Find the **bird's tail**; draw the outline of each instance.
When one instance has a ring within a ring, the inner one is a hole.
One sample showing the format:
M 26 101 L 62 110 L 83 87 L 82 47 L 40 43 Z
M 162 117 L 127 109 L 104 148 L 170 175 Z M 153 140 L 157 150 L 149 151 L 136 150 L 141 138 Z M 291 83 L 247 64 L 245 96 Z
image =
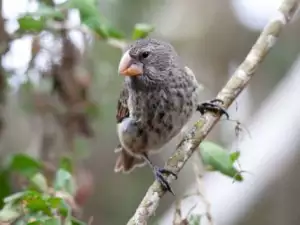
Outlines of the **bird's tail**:
M 141 167 L 145 165 L 145 161 L 141 158 L 138 158 L 131 155 L 123 148 L 120 146 L 118 146 L 115 150 L 116 153 L 118 153 L 118 158 L 117 158 L 114 170 L 116 172 L 130 173 L 135 167 Z

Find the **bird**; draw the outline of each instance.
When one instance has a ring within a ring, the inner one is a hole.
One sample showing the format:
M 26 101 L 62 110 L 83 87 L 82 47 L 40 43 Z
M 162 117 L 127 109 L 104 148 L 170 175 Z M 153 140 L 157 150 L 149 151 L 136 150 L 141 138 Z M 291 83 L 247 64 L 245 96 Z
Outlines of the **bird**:
M 175 49 L 171 44 L 165 41 L 153 38 L 143 38 L 135 41 L 126 48 L 119 62 L 118 73 L 124 76 L 124 80 L 117 105 L 116 119 L 117 127 L 117 134 L 120 142 L 114 151 L 118 154 L 114 170 L 116 172 L 130 173 L 133 169 L 147 165 L 151 168 L 155 177 L 163 187 L 174 195 L 172 190 L 164 175 L 173 175 L 177 180 L 177 176 L 173 171 L 154 165 L 149 156 L 153 154 L 159 153 L 162 147 L 172 140 L 182 129 L 187 123 L 195 112 L 198 111 L 202 114 L 208 111 L 228 115 L 225 109 L 218 103 L 222 103 L 222 100 L 215 99 L 201 103 L 199 99 L 202 88 L 189 68 L 185 66 Z

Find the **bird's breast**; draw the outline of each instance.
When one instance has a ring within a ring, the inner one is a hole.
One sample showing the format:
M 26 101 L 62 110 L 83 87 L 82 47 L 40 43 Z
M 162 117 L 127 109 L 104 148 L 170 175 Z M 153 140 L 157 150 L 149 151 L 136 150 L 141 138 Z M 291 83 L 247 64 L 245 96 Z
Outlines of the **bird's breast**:
M 196 103 L 192 89 L 162 89 L 156 91 L 144 93 L 143 92 L 137 93 L 131 93 L 129 97 L 128 105 L 130 113 L 130 116 L 136 120 L 140 121 L 143 127 L 142 129 L 146 132 L 149 145 L 150 148 L 159 148 L 175 136 L 176 136 L 192 115 L 196 108 Z

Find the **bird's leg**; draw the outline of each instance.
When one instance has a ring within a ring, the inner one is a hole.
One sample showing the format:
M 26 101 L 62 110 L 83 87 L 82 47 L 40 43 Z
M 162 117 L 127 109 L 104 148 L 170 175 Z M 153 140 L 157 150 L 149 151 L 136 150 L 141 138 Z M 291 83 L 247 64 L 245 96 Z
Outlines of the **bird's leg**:
M 177 180 L 177 175 L 173 172 L 169 170 L 162 168 L 159 167 L 154 165 L 151 161 L 146 153 L 143 153 L 142 156 L 143 158 L 152 169 L 155 177 L 158 182 L 168 191 L 174 195 L 175 195 L 171 188 L 169 183 L 168 182 L 164 177 L 163 175 L 173 175 Z
M 197 111 L 198 111 L 203 115 L 204 113 L 209 111 L 215 113 L 219 113 L 222 115 L 220 116 L 225 115 L 227 119 L 229 119 L 229 115 L 225 108 L 224 108 L 216 103 L 220 103 L 223 104 L 223 101 L 219 99 L 214 99 L 206 102 L 204 102 L 197 106 Z

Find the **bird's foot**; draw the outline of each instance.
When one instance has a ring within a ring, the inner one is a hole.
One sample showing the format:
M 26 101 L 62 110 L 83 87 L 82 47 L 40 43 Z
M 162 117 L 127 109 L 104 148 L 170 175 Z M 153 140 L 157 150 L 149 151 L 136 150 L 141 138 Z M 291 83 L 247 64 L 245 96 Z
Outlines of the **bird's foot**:
M 160 168 L 160 167 L 154 165 L 149 158 L 147 153 L 143 153 L 141 156 L 148 164 L 152 169 L 156 180 L 160 183 L 163 188 L 174 195 L 175 195 L 171 188 L 170 184 L 169 183 L 164 176 L 165 175 L 173 175 L 177 180 L 177 175 L 173 172 L 164 168 Z
M 220 103 L 223 104 L 223 101 L 219 99 L 214 99 L 209 101 L 208 101 L 201 104 L 197 106 L 197 111 L 199 111 L 202 115 L 206 112 L 220 113 L 222 115 L 220 116 L 225 115 L 227 119 L 229 119 L 229 115 L 225 108 L 224 108 L 216 103 Z
M 163 187 L 166 190 L 171 193 L 175 196 L 175 195 L 169 183 L 165 178 L 164 175 L 173 175 L 177 180 L 177 175 L 173 172 L 169 170 L 155 166 L 154 167 L 154 172 L 153 170 L 156 179 Z

